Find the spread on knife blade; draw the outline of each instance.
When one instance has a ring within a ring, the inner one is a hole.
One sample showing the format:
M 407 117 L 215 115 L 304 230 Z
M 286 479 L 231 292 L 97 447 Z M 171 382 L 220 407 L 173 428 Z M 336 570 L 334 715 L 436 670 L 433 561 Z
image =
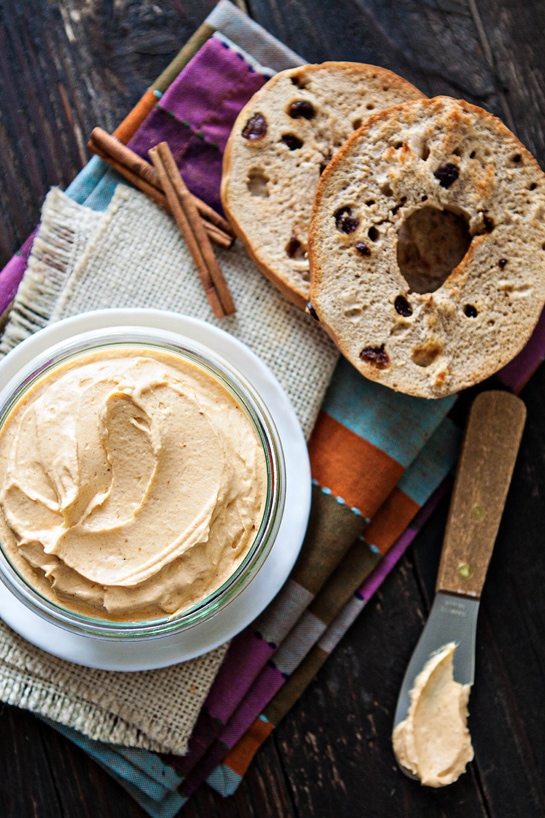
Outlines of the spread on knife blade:
M 422 784 L 433 787 L 445 786 L 457 780 L 473 757 L 473 749 L 467 724 L 468 712 L 467 707 L 471 685 L 462 685 L 453 679 L 453 659 L 456 646 L 450 642 L 434 654 L 417 677 L 410 695 L 411 701 L 407 718 L 396 726 L 393 735 L 394 751 L 399 764 L 420 780 Z
M 125 346 L 85 353 L 48 372 L 29 389 L 12 408 L 0 435 L 0 538 L 14 566 L 35 589 L 63 607 L 98 618 L 125 621 L 152 619 L 174 614 L 204 599 L 230 576 L 250 548 L 262 519 L 267 490 L 265 453 L 250 418 L 223 385 L 200 366 L 179 355 L 153 348 Z

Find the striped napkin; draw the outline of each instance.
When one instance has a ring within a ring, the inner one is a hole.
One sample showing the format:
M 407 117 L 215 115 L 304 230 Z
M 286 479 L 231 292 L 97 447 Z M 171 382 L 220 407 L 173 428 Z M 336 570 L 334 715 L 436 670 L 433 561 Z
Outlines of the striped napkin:
M 313 499 L 310 523 L 300 557 L 284 588 L 260 618 L 232 641 L 194 727 L 186 756 L 163 755 L 140 749 L 129 750 L 89 739 L 72 729 L 54 724 L 114 775 L 152 816 L 172 817 L 204 781 L 223 795 L 232 795 L 261 744 L 289 710 L 411 542 L 444 488 L 457 456 L 465 399 L 450 397 L 432 402 L 396 393 L 364 379 L 342 358 L 335 370 L 309 441 L 313 483 Z M 218 209 L 222 151 L 237 112 L 273 72 L 303 61 L 225 0 L 221 1 L 197 33 L 117 131 L 116 135 L 145 157 L 150 146 L 167 138 L 182 172 L 193 192 Z M 108 206 L 120 179 L 95 158 L 67 191 L 72 198 L 100 210 Z M 518 391 L 545 355 L 545 325 L 542 321 L 524 352 L 494 379 L 494 385 Z M 1 310 L 5 307 L 24 271 L 31 241 L 0 275 Z

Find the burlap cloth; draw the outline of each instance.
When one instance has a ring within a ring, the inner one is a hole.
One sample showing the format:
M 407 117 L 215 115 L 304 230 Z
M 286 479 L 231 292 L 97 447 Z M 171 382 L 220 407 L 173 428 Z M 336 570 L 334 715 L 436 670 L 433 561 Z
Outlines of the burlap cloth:
M 171 217 L 140 193 L 121 184 L 106 212 L 99 214 L 75 203 L 56 188 L 50 192 L 44 204 L 40 227 L 26 273 L 0 347 L 2 355 L 27 336 L 50 321 L 100 308 L 143 307 L 173 310 L 209 321 L 232 333 L 249 346 L 270 367 L 290 397 L 305 434 L 308 438 L 339 354 L 313 320 L 290 305 L 261 274 L 238 245 L 217 255 L 237 305 L 237 314 L 223 320 L 213 318 L 191 258 Z M 197 715 L 225 653 L 226 645 L 196 659 L 163 669 L 129 673 L 84 668 L 56 658 L 31 645 L 0 622 L 0 700 L 32 710 L 80 731 L 92 738 L 123 745 L 183 754 Z

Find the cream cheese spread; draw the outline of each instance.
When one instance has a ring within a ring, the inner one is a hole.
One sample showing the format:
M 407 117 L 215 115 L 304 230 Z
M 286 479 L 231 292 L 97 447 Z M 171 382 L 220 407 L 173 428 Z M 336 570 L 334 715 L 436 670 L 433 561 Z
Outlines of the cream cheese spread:
M 462 685 L 453 679 L 453 657 L 457 646 L 450 642 L 433 655 L 417 677 L 410 695 L 411 702 L 406 719 L 397 725 L 393 734 L 393 746 L 396 757 L 401 766 L 418 778 L 422 784 L 432 787 L 442 787 L 457 780 L 473 757 L 473 749 L 467 724 L 468 712 L 467 706 L 470 692 L 470 685 Z
M 176 614 L 206 597 L 231 575 L 252 544 L 262 519 L 267 492 L 267 472 L 264 450 L 251 420 L 225 386 L 196 363 L 172 353 L 149 347 L 124 346 L 85 353 L 48 372 L 28 390 L 14 406 L 0 434 L 0 537 L 10 560 L 30 584 L 63 607 L 106 620 L 139 621 Z

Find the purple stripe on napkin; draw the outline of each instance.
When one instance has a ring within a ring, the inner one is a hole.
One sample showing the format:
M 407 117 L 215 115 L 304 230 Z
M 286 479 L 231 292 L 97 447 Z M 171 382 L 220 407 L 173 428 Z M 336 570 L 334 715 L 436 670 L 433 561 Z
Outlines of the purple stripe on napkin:
M 187 66 L 180 81 L 174 82 L 161 98 L 158 107 L 165 111 L 208 141 L 218 146 L 223 151 L 233 123 L 241 109 L 255 92 L 265 83 L 268 77 L 256 72 L 238 51 L 233 50 L 224 42 L 212 36 L 202 48 L 197 59 L 192 60 Z M 225 129 L 225 113 L 230 124 L 229 130 Z M 202 87 L 206 87 L 206 95 L 202 95 Z
M 37 232 L 38 228 L 36 228 L 24 243 L 16 255 L 14 255 L 0 273 L 0 315 L 3 315 L 12 303 L 27 266 L 28 259 L 30 255 L 34 238 Z
M 189 189 L 219 212 L 223 213 L 219 193 L 222 170 L 223 150 L 237 115 L 242 107 L 266 81 L 266 77 L 256 72 L 237 52 L 215 37 L 211 37 L 165 93 L 129 143 L 130 148 L 148 161 L 148 150 L 161 141 L 167 141 L 170 145 L 178 167 Z M 206 86 L 206 95 L 201 91 Z
M 248 628 L 232 640 L 222 666 L 221 675 L 217 676 L 209 692 L 207 699 L 207 707 L 209 714 L 225 723 L 240 701 L 240 688 L 247 689 L 253 681 L 274 652 L 274 648 Z

